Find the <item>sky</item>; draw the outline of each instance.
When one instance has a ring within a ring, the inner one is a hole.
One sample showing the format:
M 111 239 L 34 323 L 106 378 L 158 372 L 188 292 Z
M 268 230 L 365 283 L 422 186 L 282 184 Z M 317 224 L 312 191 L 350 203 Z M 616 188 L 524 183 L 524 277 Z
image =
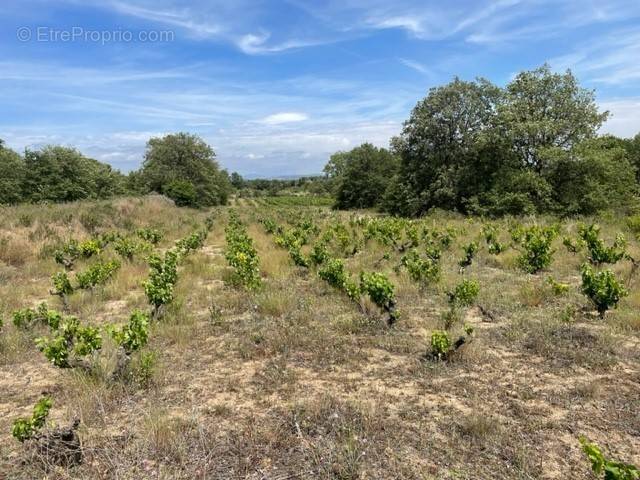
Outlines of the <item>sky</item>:
M 546 62 L 556 71 L 572 70 L 586 88 L 595 89 L 599 106 L 613 115 L 602 130 L 627 138 L 640 131 L 640 0 L 393 0 L 262 1 L 228 0 L 2 0 L 0 20 L 0 137 L 16 151 L 51 144 L 74 146 L 85 154 L 127 172 L 140 167 L 148 138 L 182 130 L 197 134 L 213 147 L 221 166 L 249 177 L 318 174 L 333 152 L 350 149 L 366 141 L 385 147 L 399 131 L 414 105 L 433 87 L 449 82 L 455 75 L 470 80 L 481 76 L 503 86 L 520 71 L 535 68 Z

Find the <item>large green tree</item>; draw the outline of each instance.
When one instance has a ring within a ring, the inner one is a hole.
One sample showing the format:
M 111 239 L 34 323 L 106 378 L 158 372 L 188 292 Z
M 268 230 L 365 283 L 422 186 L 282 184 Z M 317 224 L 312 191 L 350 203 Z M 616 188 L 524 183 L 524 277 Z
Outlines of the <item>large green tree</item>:
M 22 185 L 24 181 L 25 171 L 25 166 L 23 158 L 14 151 L 4 146 L 4 142 L 0 138 L 0 204 L 11 204 L 20 202 L 23 198 Z
M 386 207 L 394 213 L 422 214 L 432 207 L 451 208 L 464 208 L 468 198 L 474 195 L 473 190 L 482 190 L 486 187 L 479 185 L 491 178 L 486 168 L 496 168 L 503 159 L 495 154 L 501 149 L 499 139 L 493 135 L 496 105 L 500 101 L 501 90 L 484 79 L 468 83 L 457 78 L 447 85 L 431 89 L 428 95 L 415 106 L 400 135 L 392 140 L 393 147 L 401 159 L 401 170 L 397 180 L 401 185 L 392 185 L 385 203 Z M 402 202 L 402 206 L 396 206 L 394 198 Z
M 183 204 L 187 203 L 192 206 L 208 206 L 225 204 L 230 191 L 230 181 L 227 173 L 219 168 L 214 150 L 198 136 L 186 133 L 177 133 L 158 138 L 153 138 L 149 140 L 140 174 L 141 178 L 150 190 L 171 195 L 179 195 L 179 201 Z M 191 195 L 192 189 L 195 195 Z
M 608 112 L 599 112 L 593 91 L 580 87 L 578 80 L 570 71 L 561 74 L 552 72 L 547 64 L 534 70 L 521 72 L 506 86 L 502 101 L 498 106 L 498 122 L 500 126 L 500 132 L 509 142 L 524 166 L 540 173 L 545 167 L 543 151 L 548 148 L 557 148 L 568 150 L 583 140 L 594 137 L 601 126 L 608 116 Z
M 344 167 L 339 179 L 336 196 L 336 207 L 344 209 L 353 208 L 370 208 L 378 205 L 382 199 L 384 193 L 397 169 L 398 164 L 397 159 L 391 152 L 383 148 L 378 148 L 370 144 L 366 143 L 349 151 L 340 154 L 344 161 Z

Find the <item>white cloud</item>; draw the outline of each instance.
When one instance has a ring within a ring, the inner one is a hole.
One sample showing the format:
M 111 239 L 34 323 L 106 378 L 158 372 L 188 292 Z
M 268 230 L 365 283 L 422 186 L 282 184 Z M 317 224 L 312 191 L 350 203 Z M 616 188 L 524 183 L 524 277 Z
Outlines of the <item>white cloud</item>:
M 260 122 L 269 125 L 277 125 L 289 123 L 293 123 L 305 121 L 309 118 L 307 114 L 296 112 L 283 112 L 279 113 L 273 114 L 262 119 Z
M 614 99 L 601 102 L 600 105 L 601 109 L 610 111 L 611 115 L 609 119 L 601 129 L 601 133 L 610 133 L 624 138 L 633 137 L 640 132 L 640 115 L 637 113 L 640 112 L 640 96 L 634 98 Z

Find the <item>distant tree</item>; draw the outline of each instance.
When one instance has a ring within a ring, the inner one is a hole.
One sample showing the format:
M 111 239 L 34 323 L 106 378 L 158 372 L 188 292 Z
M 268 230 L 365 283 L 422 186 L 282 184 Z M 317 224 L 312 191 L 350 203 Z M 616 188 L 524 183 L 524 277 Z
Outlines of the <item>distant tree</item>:
M 25 173 L 22 189 L 25 200 L 36 202 L 44 201 L 61 202 L 83 199 L 92 199 L 105 198 L 125 192 L 125 177 L 118 172 L 113 170 L 110 166 L 84 156 L 75 149 L 61 146 L 47 146 L 39 150 L 26 150 L 25 155 Z
M 230 181 L 233 187 L 237 189 L 241 189 L 245 186 L 245 182 L 243 178 L 240 174 L 236 172 L 232 172 L 230 176 Z
M 153 138 L 149 140 L 143 164 L 140 173 L 142 179 L 151 191 L 169 194 L 176 191 L 175 185 L 185 186 L 187 181 L 195 188 L 196 195 L 192 206 L 208 206 L 226 204 L 230 188 L 230 181 L 226 172 L 221 171 L 215 157 L 214 151 L 200 137 L 186 133 L 169 134 L 161 138 Z M 181 192 L 185 188 L 179 188 Z
M 345 161 L 344 170 L 341 175 L 337 189 L 336 202 L 336 207 L 341 209 L 358 208 L 369 208 L 379 205 L 391 179 L 397 170 L 398 163 L 397 159 L 388 149 L 378 148 L 370 144 L 366 143 L 348 152 L 340 153 Z
M 25 171 L 24 159 L 16 152 L 4 146 L 4 141 L 0 139 L 0 204 L 11 204 L 21 202 L 23 197 L 22 186 L 24 181 Z
M 581 214 L 586 215 L 594 214 L 607 209 L 617 209 L 630 205 L 639 191 L 636 181 L 636 167 L 630 163 L 626 149 L 615 137 L 606 136 L 585 140 L 569 151 L 558 148 L 546 151 L 543 159 L 547 165 L 547 177 L 552 188 L 554 200 L 554 210 L 563 215 Z
M 631 139 L 625 139 L 625 148 L 627 152 L 629 161 L 633 164 L 636 169 L 636 177 L 638 182 L 640 182 L 640 132 L 636 136 Z

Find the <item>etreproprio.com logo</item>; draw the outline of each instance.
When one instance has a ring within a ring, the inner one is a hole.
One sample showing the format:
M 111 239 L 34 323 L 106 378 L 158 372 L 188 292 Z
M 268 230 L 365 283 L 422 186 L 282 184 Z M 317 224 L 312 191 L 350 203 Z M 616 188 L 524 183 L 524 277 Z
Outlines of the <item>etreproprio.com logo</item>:
M 141 43 L 172 42 L 175 40 L 175 32 L 171 30 L 141 30 L 137 31 L 127 30 L 93 30 L 78 26 L 66 28 L 57 28 L 45 26 L 30 27 L 24 26 L 16 29 L 16 37 L 19 41 L 24 42 L 61 43 L 97 43 L 103 45 L 110 43 L 130 43 L 137 42 Z

